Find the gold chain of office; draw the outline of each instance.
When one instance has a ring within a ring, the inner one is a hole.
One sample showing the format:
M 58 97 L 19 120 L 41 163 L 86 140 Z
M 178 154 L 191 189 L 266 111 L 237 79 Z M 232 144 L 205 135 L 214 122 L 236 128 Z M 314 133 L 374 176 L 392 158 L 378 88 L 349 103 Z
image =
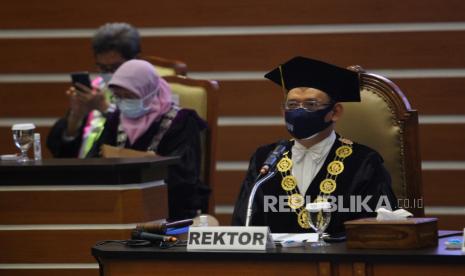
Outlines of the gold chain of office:
M 308 211 L 304 207 L 305 200 L 298 190 L 297 183 L 297 179 L 292 175 L 291 171 L 293 164 L 292 160 L 288 156 L 289 152 L 285 152 L 276 166 L 282 177 L 281 186 L 288 196 L 288 206 L 297 214 L 297 221 L 300 227 L 306 229 L 310 228 Z M 315 200 L 315 202 L 323 202 L 327 201 L 328 196 L 336 190 L 336 182 L 338 175 L 344 171 L 344 159 L 351 155 L 353 151 L 352 147 L 353 143 L 351 140 L 342 137 L 338 140 L 343 144 L 336 149 L 335 159 L 328 164 L 326 177 L 320 183 L 320 190 L 319 195 Z

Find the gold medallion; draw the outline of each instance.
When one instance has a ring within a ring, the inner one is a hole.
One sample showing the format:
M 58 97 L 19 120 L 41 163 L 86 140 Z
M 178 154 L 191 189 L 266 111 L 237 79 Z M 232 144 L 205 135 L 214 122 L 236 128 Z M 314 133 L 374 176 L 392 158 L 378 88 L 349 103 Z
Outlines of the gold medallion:
M 294 189 L 296 187 L 297 183 L 297 181 L 295 177 L 291 175 L 287 175 L 289 176 L 286 176 L 282 179 L 281 184 L 282 188 L 286 191 L 290 191 Z
M 303 206 L 304 204 L 304 198 L 301 194 L 297 193 L 294 193 L 288 197 L 288 205 L 293 209 L 297 209 Z
M 335 191 L 336 187 L 336 182 L 332 179 L 328 178 L 321 181 L 320 186 L 320 190 L 321 192 L 326 194 L 330 194 Z
M 298 214 L 298 224 L 299 224 L 301 228 L 308 229 L 310 228 L 309 217 L 308 211 L 306 209 L 302 209 Z
M 337 175 L 341 173 L 344 169 L 344 164 L 340 161 L 335 160 L 330 163 L 327 168 L 328 173 L 332 175 Z
M 352 148 L 348 146 L 340 146 L 336 151 L 336 155 L 340 158 L 345 158 L 351 155 L 352 153 Z
M 277 167 L 278 171 L 283 172 L 285 172 L 291 169 L 292 165 L 292 160 L 286 156 L 285 156 L 278 162 Z
M 319 195 L 314 201 L 314 203 L 327 202 L 327 198 L 324 196 Z
M 340 136 L 339 141 L 345 144 L 351 145 L 353 144 L 353 140 L 352 142 L 351 140 L 346 138 L 341 137 Z

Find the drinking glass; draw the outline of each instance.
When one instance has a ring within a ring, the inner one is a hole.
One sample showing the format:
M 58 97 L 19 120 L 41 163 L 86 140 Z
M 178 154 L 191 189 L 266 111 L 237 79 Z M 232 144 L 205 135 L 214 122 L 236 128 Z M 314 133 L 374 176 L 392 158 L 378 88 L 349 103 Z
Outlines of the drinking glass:
M 313 247 L 319 247 L 328 245 L 322 238 L 324 232 L 328 226 L 330 222 L 331 216 L 331 206 L 329 202 L 318 202 L 316 203 L 310 203 L 306 205 L 306 208 L 309 213 L 309 221 L 310 225 L 314 231 L 318 234 L 318 242 L 312 244 Z
M 35 127 L 33 124 L 16 124 L 12 126 L 13 138 L 15 144 L 17 148 L 19 148 L 21 152 L 21 156 L 19 157 L 17 161 L 21 163 L 29 161 L 29 159 L 27 155 L 27 152 L 31 146 L 33 142 L 33 138 Z

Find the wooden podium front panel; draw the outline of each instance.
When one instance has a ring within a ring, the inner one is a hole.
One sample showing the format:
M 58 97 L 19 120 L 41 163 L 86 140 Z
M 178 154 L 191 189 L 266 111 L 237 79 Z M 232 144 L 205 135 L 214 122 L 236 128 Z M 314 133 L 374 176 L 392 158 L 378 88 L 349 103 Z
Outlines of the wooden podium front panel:
M 162 179 L 152 183 L 154 185 L 133 185 L 125 188 L 126 185 L 107 185 L 99 190 L 94 186 L 36 186 L 28 190 L 19 186 L 17 190 L 11 189 L 7 190 L 0 185 L 0 218 L 1 224 L 97 224 L 136 223 L 167 217 L 167 188 Z
M 372 265 L 373 275 L 380 276 L 404 275 L 436 275 L 459 276 L 463 276 L 465 273 L 465 264 L 460 265 L 454 264 L 449 264 L 444 266 L 440 266 L 432 264 L 422 263 L 396 264 L 377 263 Z
M 99 269 L 2 269 L 0 271 L 1 275 L 14 276 L 58 276 L 99 276 Z
M 298 261 L 274 262 L 251 260 L 229 260 L 217 261 L 201 260 L 191 261 L 185 260 L 181 262 L 173 260 L 146 260 L 135 263 L 130 261 L 118 260 L 113 260 L 109 262 L 104 261 L 104 276 L 131 276 L 136 275 L 141 276 L 164 275 L 196 275 L 200 276 L 211 275 L 229 275 L 233 276 L 242 275 L 304 275 L 320 275 L 322 276 L 331 275 L 331 271 L 325 270 L 320 273 L 318 263 L 314 262 Z
M 0 182 L 0 275 L 84 275 L 98 275 L 98 266 L 89 249 L 100 240 L 125 240 L 130 238 L 130 232 L 137 223 L 167 218 L 168 212 L 167 186 L 163 180 L 166 176 L 168 166 L 177 162 L 177 157 L 165 158 L 121 159 L 94 159 L 90 160 L 66 159 L 55 159 L 19 164 L 12 162 L 0 162 L 0 173 L 3 177 Z
M 11 231 L 0 231 L 1 250 L 0 251 L 0 264 L 9 263 L 94 263 L 95 260 L 90 253 L 90 248 L 95 245 L 98 241 L 109 240 L 125 240 L 130 238 L 131 229 L 85 229 L 81 230 L 33 230 Z

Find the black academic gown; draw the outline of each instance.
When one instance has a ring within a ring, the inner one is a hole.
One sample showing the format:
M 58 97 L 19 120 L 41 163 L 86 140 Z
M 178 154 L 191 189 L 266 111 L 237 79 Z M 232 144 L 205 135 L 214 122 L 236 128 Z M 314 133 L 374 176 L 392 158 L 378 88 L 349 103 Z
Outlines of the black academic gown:
M 330 195 L 343 197 L 344 208 L 350 207 L 350 196 L 372 196 L 368 204 L 371 209 L 375 211 L 380 196 L 385 195 L 391 206 L 394 209 L 397 201 L 391 187 L 391 180 L 389 174 L 383 165 L 383 158 L 375 151 L 361 144 L 353 143 L 353 153 L 343 161 L 345 169 L 337 178 L 337 189 Z M 278 172 L 275 176 L 259 188 L 255 198 L 251 225 L 260 226 L 269 226 L 272 233 L 296 233 L 315 232 L 310 229 L 303 229 L 298 225 L 296 212 L 273 212 L 268 207 L 268 212 L 264 212 L 264 197 L 269 196 L 287 196 L 281 185 L 282 175 Z M 271 151 L 275 148 L 276 144 L 270 144 L 259 148 L 251 158 L 247 174 L 240 191 L 235 207 L 232 220 L 233 225 L 245 225 L 248 198 L 259 170 Z M 344 221 L 365 217 L 376 216 L 375 212 L 337 212 L 331 213 L 331 220 L 326 232 L 332 235 L 344 233 Z M 326 177 L 328 164 L 335 159 L 335 151 L 343 143 L 336 139 L 322 167 L 308 188 L 306 194 L 306 198 L 310 197 L 312 202 L 318 196 L 320 183 Z M 293 142 L 288 143 L 288 157 L 291 158 L 291 149 Z
M 199 180 L 201 159 L 202 154 L 200 144 L 200 131 L 206 128 L 205 122 L 199 118 L 195 111 L 186 109 L 179 110 L 170 127 L 166 132 L 160 142 L 157 149 L 157 154 L 163 156 L 180 156 L 180 163 L 169 167 L 168 176 L 166 180 L 168 187 L 169 218 L 173 220 L 194 217 L 199 209 L 206 212 L 210 190 L 211 189 Z M 62 139 L 65 130 L 67 126 L 66 119 L 62 118 L 55 124 L 50 133 L 47 140 L 47 145 L 55 158 L 65 157 L 77 157 L 82 140 L 82 127 L 79 131 L 79 135 L 73 141 L 66 141 Z M 100 148 L 102 144 L 106 144 L 116 146 L 118 126 L 120 122 L 119 110 L 109 114 L 103 130 L 99 138 L 89 152 L 86 158 L 100 157 Z M 145 133 L 132 144 L 127 139 L 125 147 L 136 150 L 146 151 L 159 129 L 160 121 L 152 123 Z

